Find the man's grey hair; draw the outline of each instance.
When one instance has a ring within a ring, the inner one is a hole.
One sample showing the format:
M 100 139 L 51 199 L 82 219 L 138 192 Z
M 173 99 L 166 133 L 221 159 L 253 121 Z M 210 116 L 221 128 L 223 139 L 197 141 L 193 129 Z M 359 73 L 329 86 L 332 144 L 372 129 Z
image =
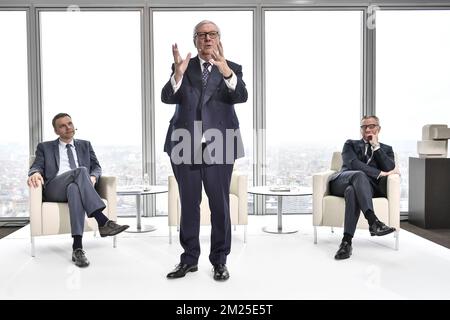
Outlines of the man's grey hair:
M 196 35 L 197 31 L 202 25 L 207 24 L 213 24 L 216 28 L 219 34 L 219 39 L 221 34 L 220 29 L 217 24 L 212 21 L 208 20 L 202 20 L 194 27 L 193 34 L 193 39 L 195 40 Z
M 374 119 L 377 123 L 379 127 L 380 125 L 380 121 L 378 117 L 374 115 L 366 115 L 361 119 L 361 123 L 365 120 L 373 118 L 371 119 Z

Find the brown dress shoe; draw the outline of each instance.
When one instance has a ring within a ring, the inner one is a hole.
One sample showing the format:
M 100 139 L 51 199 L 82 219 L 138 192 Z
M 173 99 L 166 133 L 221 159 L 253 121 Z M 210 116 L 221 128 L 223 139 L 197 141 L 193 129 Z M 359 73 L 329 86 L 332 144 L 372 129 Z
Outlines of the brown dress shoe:
M 109 220 L 105 223 L 105 225 L 101 227 L 99 227 L 99 232 L 102 238 L 103 237 L 110 236 L 114 236 L 124 231 L 130 227 L 127 225 L 118 225 L 115 221 Z

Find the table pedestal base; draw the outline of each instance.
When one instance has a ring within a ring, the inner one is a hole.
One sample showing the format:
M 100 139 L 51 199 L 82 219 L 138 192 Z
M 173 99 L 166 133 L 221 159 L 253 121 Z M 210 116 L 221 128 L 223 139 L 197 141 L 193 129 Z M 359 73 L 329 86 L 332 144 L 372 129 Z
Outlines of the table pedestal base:
M 157 229 L 155 226 L 149 225 L 144 225 L 139 228 L 136 226 L 131 226 L 124 232 L 134 233 L 138 233 L 151 232 L 156 230 Z
M 264 232 L 278 234 L 290 234 L 298 232 L 298 230 L 293 229 L 284 227 L 280 229 L 277 227 L 271 227 L 265 226 L 267 227 L 263 227 L 262 229 Z

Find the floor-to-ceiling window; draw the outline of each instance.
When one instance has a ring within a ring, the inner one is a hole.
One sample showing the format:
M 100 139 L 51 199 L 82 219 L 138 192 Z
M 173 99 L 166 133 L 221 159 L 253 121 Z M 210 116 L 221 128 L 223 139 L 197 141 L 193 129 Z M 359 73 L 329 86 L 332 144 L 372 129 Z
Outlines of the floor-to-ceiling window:
M 333 151 L 340 151 L 346 139 L 359 139 L 359 128 L 361 92 L 362 11 L 266 11 L 265 16 L 265 37 L 266 85 L 265 89 L 266 105 L 266 159 L 267 163 L 266 178 L 267 184 L 312 186 L 312 174 L 328 169 Z M 287 197 L 283 204 L 283 212 L 311 212 L 311 197 Z M 275 198 L 266 197 L 266 212 L 276 212 L 277 207 Z
M 422 127 L 427 124 L 450 124 L 450 10 L 379 10 L 376 16 L 376 113 L 380 117 L 382 130 L 380 134 L 382 141 L 392 145 L 398 155 L 401 174 L 401 211 L 408 211 L 408 157 L 418 157 L 417 148 L 417 141 L 422 139 Z
M 236 161 L 235 168 L 248 174 L 249 184 L 252 184 L 253 140 L 253 11 L 154 11 L 153 16 L 153 31 L 155 95 L 155 135 L 156 157 L 156 170 L 157 184 L 167 184 L 168 175 L 172 175 L 169 158 L 163 151 L 164 141 L 169 123 L 176 106 L 163 104 L 160 99 L 161 89 L 170 78 L 173 59 L 171 46 L 176 42 L 183 59 L 190 52 L 193 58 L 197 53 L 193 40 L 193 27 L 202 20 L 210 20 L 216 23 L 221 31 L 221 39 L 226 59 L 242 64 L 244 80 L 247 86 L 249 97 L 246 103 L 236 105 L 235 109 L 239 119 L 241 132 L 243 139 L 246 157 Z M 252 212 L 251 203 L 248 212 Z
M 27 44 L 26 11 L 0 11 L 0 142 L 0 219 L 28 216 L 28 189 L 26 182 L 29 165 L 29 159 L 28 98 L 27 59 Z
M 113 175 L 117 177 L 119 186 L 138 184 L 142 181 L 142 139 L 141 64 L 141 11 L 121 11 L 83 11 L 79 12 L 57 11 L 41 11 L 40 16 L 42 87 L 43 139 L 47 140 L 56 139 L 51 122 L 54 115 L 60 112 L 69 113 L 77 129 L 75 138 L 90 140 L 102 167 L 104 175 Z M 118 197 L 118 215 L 136 214 L 134 197 Z
M 345 138 L 359 138 L 362 47 L 362 12 L 357 10 L 264 10 L 265 113 L 266 125 L 266 184 L 311 185 L 311 174 L 328 168 L 332 150 L 341 150 Z M 142 175 L 141 26 L 141 11 L 129 9 L 71 12 L 39 9 L 43 116 L 43 140 L 55 139 L 50 119 L 59 111 L 71 113 L 78 128 L 76 137 L 91 140 L 106 174 L 117 175 L 120 185 L 140 183 Z M 450 10 L 381 10 L 377 11 L 376 35 L 376 112 L 382 123 L 381 140 L 393 146 L 399 157 L 402 176 L 401 210 L 406 212 L 408 197 L 408 157 L 417 156 L 416 143 L 421 137 L 421 126 L 430 123 L 449 124 L 449 94 Z M 171 44 L 177 42 L 184 57 L 188 52 L 196 54 L 192 39 L 192 27 L 203 18 L 217 21 L 222 31 L 222 40 L 227 58 L 242 64 L 249 95 L 248 103 L 236 106 L 244 141 L 246 157 L 238 161 L 236 167 L 249 174 L 249 186 L 253 181 L 253 62 L 254 48 L 253 11 L 249 10 L 183 9 L 168 10 L 153 9 L 151 17 L 154 64 L 155 122 L 156 171 L 158 184 L 166 184 L 168 175 L 172 174 L 167 155 L 163 153 L 163 144 L 169 120 L 175 107 L 160 103 L 160 90 L 169 78 L 172 59 Z M 0 64 L 1 106 L 9 106 L 0 110 L 0 159 L 3 170 L 0 185 L 0 216 L 27 216 L 27 189 L 24 183 L 28 164 L 28 121 L 26 11 L 0 11 Z M 284 212 L 309 212 L 311 207 L 310 197 L 285 200 Z M 119 214 L 135 214 L 134 197 L 120 197 Z M 166 213 L 166 199 L 158 195 L 157 212 Z M 276 201 L 267 197 L 268 212 L 276 212 Z M 11 174 L 11 170 L 24 175 Z

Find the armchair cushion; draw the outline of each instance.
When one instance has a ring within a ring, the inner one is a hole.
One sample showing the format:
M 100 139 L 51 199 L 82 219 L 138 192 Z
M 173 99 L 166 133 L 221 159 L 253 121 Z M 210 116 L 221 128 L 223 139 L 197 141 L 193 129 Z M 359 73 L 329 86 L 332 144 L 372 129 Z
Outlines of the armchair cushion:
M 31 235 L 36 236 L 62 234 L 71 232 L 70 225 L 70 220 L 69 209 L 67 203 L 47 202 L 42 202 L 42 185 L 37 188 L 29 187 L 30 201 L 30 219 Z M 117 215 L 116 211 L 117 206 L 116 183 L 116 177 L 102 176 L 99 180 L 97 187 L 99 194 L 105 203 L 106 207 L 104 211 L 105 215 L 111 220 L 117 220 Z M 85 219 L 85 231 L 94 230 L 98 229 L 95 219 Z
M 230 216 L 232 225 L 248 225 L 248 220 L 247 188 L 247 176 L 236 171 L 234 171 L 232 175 L 230 190 Z M 179 197 L 178 185 L 174 176 L 169 176 L 168 183 L 168 226 L 180 226 L 181 209 Z M 203 193 L 200 206 L 201 220 L 200 218 L 201 225 L 210 225 L 210 220 L 211 212 L 209 206 L 208 199 L 205 193 Z

